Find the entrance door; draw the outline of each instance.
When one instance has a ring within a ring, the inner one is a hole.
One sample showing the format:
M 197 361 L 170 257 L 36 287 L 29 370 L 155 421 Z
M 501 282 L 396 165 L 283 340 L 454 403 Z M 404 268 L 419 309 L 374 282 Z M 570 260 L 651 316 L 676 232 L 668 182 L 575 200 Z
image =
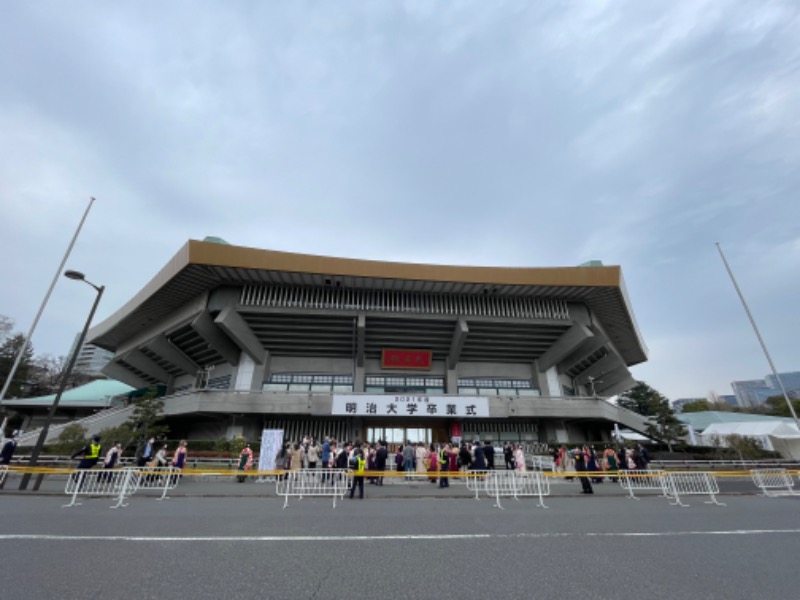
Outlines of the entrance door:
M 408 427 L 385 427 L 377 426 L 367 428 L 367 441 L 372 442 L 383 440 L 390 444 L 404 444 L 408 442 L 415 443 L 429 444 L 435 441 L 432 428 Z M 437 427 L 437 435 L 439 435 Z

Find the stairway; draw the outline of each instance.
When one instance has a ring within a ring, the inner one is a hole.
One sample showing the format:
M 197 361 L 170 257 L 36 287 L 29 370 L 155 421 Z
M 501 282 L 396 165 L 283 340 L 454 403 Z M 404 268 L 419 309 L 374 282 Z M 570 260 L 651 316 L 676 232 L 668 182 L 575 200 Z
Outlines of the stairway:
M 119 426 L 129 418 L 133 411 L 133 405 L 126 407 L 115 407 L 104 410 L 84 418 L 54 425 L 49 428 L 45 443 L 52 443 L 56 441 L 61 432 L 67 425 L 78 424 L 87 429 L 87 436 L 98 434 L 102 429 Z M 19 446 L 31 446 L 35 445 L 42 428 L 26 432 L 20 435 L 19 442 Z

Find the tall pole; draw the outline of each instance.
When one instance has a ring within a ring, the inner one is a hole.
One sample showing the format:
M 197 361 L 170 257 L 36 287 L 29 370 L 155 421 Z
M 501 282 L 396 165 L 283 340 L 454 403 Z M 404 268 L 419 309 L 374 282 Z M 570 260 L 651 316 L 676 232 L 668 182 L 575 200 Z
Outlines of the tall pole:
M 0 404 L 2 403 L 10 386 L 19 365 L 26 351 L 33 333 L 44 310 L 51 294 L 57 282 L 91 208 L 95 198 L 91 197 L 88 205 L 57 270 L 30 328 L 21 347 L 13 365 L 0 392 Z M 0 435 L 5 429 L 7 421 L 7 416 L 3 421 L 0 427 Z
M 87 319 L 76 346 L 61 380 L 60 386 L 48 413 L 45 423 L 41 430 L 36 444 L 31 454 L 28 464 L 29 468 L 36 466 L 40 454 L 45 442 L 51 424 L 55 415 L 56 410 L 67 385 L 68 381 L 81 349 L 104 290 L 104 286 L 96 286 L 87 282 L 95 288 L 97 293 L 94 303 Z M 31 472 L 26 472 L 23 476 L 18 490 L 26 490 L 31 476 Z M 41 475 L 35 483 L 34 490 L 38 490 L 41 483 Z
M 794 420 L 799 431 L 800 429 L 800 420 L 799 420 L 792 403 L 780 378 L 755 321 L 723 252 L 719 243 L 715 243 L 724 264 L 748 317 L 777 382 L 788 407 L 791 415 Z

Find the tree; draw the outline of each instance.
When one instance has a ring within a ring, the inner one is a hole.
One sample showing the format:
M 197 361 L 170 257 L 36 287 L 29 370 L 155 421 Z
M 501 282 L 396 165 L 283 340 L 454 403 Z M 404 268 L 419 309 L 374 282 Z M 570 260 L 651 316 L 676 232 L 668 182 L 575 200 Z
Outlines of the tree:
M 670 452 L 673 452 L 673 444 L 681 441 L 683 437 L 687 435 L 687 431 L 683 423 L 676 417 L 668 400 L 662 396 L 661 399 L 654 408 L 655 413 L 650 417 L 651 422 L 646 426 L 646 435 L 652 438 L 667 444 Z
M 10 373 L 25 339 L 24 334 L 18 333 L 16 334 L 6 334 L 0 346 L 0 385 L 4 385 L 6 380 Z M 29 344 L 15 373 L 7 392 L 7 397 L 20 397 L 23 393 L 24 387 L 27 381 L 29 368 L 33 353 L 33 347 Z
M 707 400 L 698 400 L 696 401 L 690 402 L 683 404 L 682 408 L 682 412 L 687 413 L 699 412 L 703 412 L 712 410 L 711 406 Z
M 756 438 L 748 436 L 741 436 L 737 434 L 732 434 L 727 436 L 726 442 L 728 447 L 732 449 L 738 456 L 739 460 L 753 460 L 761 458 L 764 454 L 763 448 Z
M 666 401 L 666 398 L 657 391 L 642 381 L 638 381 L 637 385 L 619 396 L 618 395 L 617 404 L 622 407 L 644 416 L 651 416 L 656 414 L 662 401 Z
M 765 414 L 774 416 L 791 417 L 791 414 L 789 408 L 783 395 L 778 395 L 767 398 L 762 406 Z M 796 414 L 800 415 L 800 400 L 790 399 Z
M 66 366 L 66 360 L 64 356 L 58 357 L 48 354 L 39 355 L 32 359 L 30 367 L 29 380 L 33 387 L 32 395 L 45 395 L 56 392 L 62 375 Z
M 13 330 L 14 325 L 14 321 L 8 317 L 4 315 L 0 315 L 0 341 L 4 340 Z
M 133 433 L 135 438 L 142 439 L 146 439 L 152 436 L 158 438 L 163 436 L 170 430 L 164 422 L 163 412 L 164 406 L 163 400 L 157 396 L 155 390 L 151 390 L 136 400 L 135 407 L 131 416 L 125 423 Z
M 110 445 L 117 441 L 121 442 L 123 452 L 136 441 L 137 432 L 133 430 L 128 422 L 126 422 L 116 427 L 111 427 L 101 430 L 100 435 L 103 445 L 110 448 Z
M 65 426 L 58 436 L 57 441 L 54 447 L 55 452 L 60 455 L 71 455 L 82 448 L 86 442 L 87 429 L 78 423 L 72 423 Z

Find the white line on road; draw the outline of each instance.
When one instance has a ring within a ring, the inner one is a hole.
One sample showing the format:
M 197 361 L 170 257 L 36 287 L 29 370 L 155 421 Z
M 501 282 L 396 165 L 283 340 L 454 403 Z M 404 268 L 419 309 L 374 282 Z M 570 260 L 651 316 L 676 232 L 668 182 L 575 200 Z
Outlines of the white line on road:
M 542 538 L 587 537 L 664 537 L 687 536 L 761 535 L 774 534 L 800 534 L 800 529 L 762 529 L 756 530 L 651 532 L 592 532 L 570 533 L 526 533 L 504 534 L 448 534 L 361 536 L 356 535 L 346 536 L 188 536 L 184 537 L 166 536 L 89 536 L 33 534 L 0 534 L 0 540 L 69 541 L 112 541 L 135 542 L 288 542 L 365 541 L 424 540 L 466 540 Z

